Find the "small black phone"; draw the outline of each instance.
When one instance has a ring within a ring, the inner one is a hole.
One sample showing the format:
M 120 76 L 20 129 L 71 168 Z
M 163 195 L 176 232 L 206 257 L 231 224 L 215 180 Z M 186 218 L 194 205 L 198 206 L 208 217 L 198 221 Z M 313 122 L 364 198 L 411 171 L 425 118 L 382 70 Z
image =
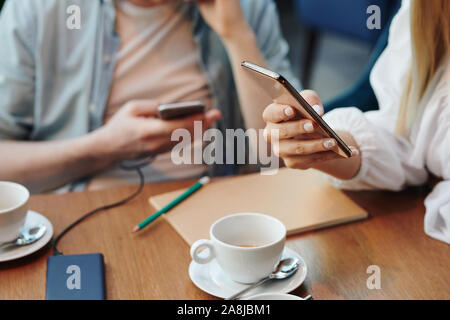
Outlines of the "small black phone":
M 198 100 L 195 101 L 183 102 L 168 104 L 163 104 L 158 107 L 158 114 L 161 119 L 165 120 L 169 120 L 186 117 L 187 116 L 200 113 L 204 113 L 206 109 L 205 102 Z

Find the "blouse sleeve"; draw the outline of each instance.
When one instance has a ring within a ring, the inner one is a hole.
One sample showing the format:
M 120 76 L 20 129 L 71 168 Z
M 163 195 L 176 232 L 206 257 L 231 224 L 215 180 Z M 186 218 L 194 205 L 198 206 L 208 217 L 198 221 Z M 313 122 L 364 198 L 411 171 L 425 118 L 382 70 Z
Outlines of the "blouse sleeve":
M 383 189 L 396 191 L 400 190 L 407 184 L 420 184 L 425 182 L 428 176 L 426 170 L 422 167 L 416 167 L 406 164 L 406 160 L 410 152 L 411 146 L 407 140 L 396 136 L 385 128 L 378 126 L 368 119 L 366 115 L 357 108 L 340 108 L 327 113 L 324 117 L 325 121 L 336 131 L 345 131 L 350 133 L 354 138 L 361 152 L 362 161 L 360 170 L 356 177 L 350 180 L 345 180 L 332 179 L 334 185 L 339 188 L 346 189 Z
M 435 112 L 425 115 L 421 125 L 425 133 L 414 148 L 406 139 L 398 136 L 377 124 L 382 119 L 388 120 L 377 111 L 372 113 L 363 113 L 355 108 L 337 109 L 323 116 L 334 130 L 348 131 L 352 135 L 361 151 L 362 161 L 361 169 L 355 178 L 346 181 L 331 178 L 333 183 L 337 188 L 348 189 L 381 189 L 398 191 L 407 185 L 419 185 L 425 183 L 428 177 L 428 170 L 443 179 L 426 198 L 425 203 L 426 210 L 424 222 L 425 233 L 434 238 L 450 244 L 450 110 L 448 103 L 444 103 Z M 422 155 L 419 157 L 414 154 L 418 152 Z
M 444 180 L 435 186 L 433 190 L 428 196 L 425 201 L 426 212 L 424 224 L 425 232 L 432 237 L 450 244 L 450 116 L 449 105 L 446 105 L 447 109 L 439 114 L 439 119 L 438 126 L 435 127 L 435 134 L 433 138 L 430 142 L 427 156 L 429 169 L 436 174 L 440 174 Z
M 438 184 L 428 196 L 425 201 L 426 212 L 425 216 L 424 225 L 425 232 L 432 237 L 450 244 L 450 180 L 446 180 Z

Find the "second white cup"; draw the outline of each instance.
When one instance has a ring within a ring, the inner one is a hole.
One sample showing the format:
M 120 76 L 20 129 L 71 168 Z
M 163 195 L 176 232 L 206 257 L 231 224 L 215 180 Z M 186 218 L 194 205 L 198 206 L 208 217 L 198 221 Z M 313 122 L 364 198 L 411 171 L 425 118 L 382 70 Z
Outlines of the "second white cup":
M 0 182 L 0 243 L 12 241 L 18 237 L 25 221 L 28 210 L 28 202 L 30 195 L 29 191 L 23 186 L 19 184 L 11 182 Z
M 216 221 L 210 228 L 210 240 L 203 239 L 195 242 L 191 248 L 191 255 L 194 261 L 200 264 L 208 263 L 215 257 L 218 263 L 226 274 L 233 280 L 244 284 L 254 283 L 269 275 L 275 268 L 279 262 L 285 245 L 286 229 L 282 222 L 268 215 L 257 213 L 239 213 L 224 217 Z M 208 248 L 209 252 L 207 256 L 199 253 L 203 248 Z

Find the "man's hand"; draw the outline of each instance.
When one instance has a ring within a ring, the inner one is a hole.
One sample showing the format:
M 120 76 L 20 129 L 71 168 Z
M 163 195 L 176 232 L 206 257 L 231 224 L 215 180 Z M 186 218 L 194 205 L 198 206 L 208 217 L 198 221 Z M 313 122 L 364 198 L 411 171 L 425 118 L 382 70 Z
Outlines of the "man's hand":
M 90 133 L 77 138 L 51 141 L 0 141 L 0 153 L 2 157 L 2 164 L 0 168 L 0 180 L 10 180 L 24 184 L 33 192 L 40 192 L 50 190 L 80 178 L 108 168 L 122 160 L 134 159 L 144 155 L 153 154 L 171 149 L 171 133 L 178 128 L 185 128 L 192 131 L 195 121 L 203 121 L 203 130 L 208 127 L 221 116 L 220 112 L 215 110 L 211 111 L 206 114 L 196 115 L 182 119 L 166 121 L 156 118 L 158 104 L 148 100 L 142 101 L 132 101 L 120 109 L 106 125 Z M 32 163 L 28 160 L 32 158 Z
M 214 31 L 224 40 L 228 39 L 241 34 L 244 32 L 250 31 L 250 28 L 245 20 L 240 4 L 240 0 L 188 0 L 186 1 L 196 2 L 198 5 L 203 18 Z
M 169 151 L 174 144 L 171 140 L 171 135 L 174 130 L 182 128 L 189 130 L 192 133 L 194 129 L 194 121 L 203 121 L 203 129 L 207 129 L 222 116 L 219 110 L 212 110 L 204 114 L 199 114 L 180 119 L 166 121 L 156 118 L 158 104 L 153 101 L 147 100 L 140 101 L 132 101 L 127 104 L 115 114 L 107 124 L 93 133 L 98 143 L 98 152 L 115 162 L 128 159 L 134 159 L 151 154 L 155 154 Z

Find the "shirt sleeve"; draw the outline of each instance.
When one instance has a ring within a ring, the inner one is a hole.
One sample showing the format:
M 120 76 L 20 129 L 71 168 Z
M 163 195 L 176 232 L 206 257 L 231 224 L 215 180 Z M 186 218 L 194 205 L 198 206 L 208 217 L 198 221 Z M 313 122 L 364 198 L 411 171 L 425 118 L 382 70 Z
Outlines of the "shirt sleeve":
M 259 47 L 270 69 L 284 76 L 297 90 L 301 90 L 301 85 L 299 80 L 294 76 L 288 56 L 289 50 L 289 45 L 282 35 L 277 7 L 273 0 L 241 0 L 242 6 L 247 6 L 244 11 L 249 15 L 247 19 L 256 36 Z
M 450 180 L 446 180 L 438 184 L 428 196 L 425 201 L 426 212 L 425 216 L 424 225 L 425 232 L 432 237 L 450 244 Z
M 27 139 L 31 132 L 33 124 L 34 94 L 35 67 L 33 50 L 34 44 L 34 17 L 29 7 L 28 2 L 13 0 L 8 0 L 5 4 L 0 16 L 0 99 L 0 140 L 20 140 Z
M 413 163 L 409 161 L 412 153 L 412 147 L 406 139 L 399 137 L 368 119 L 368 115 L 355 108 L 344 108 L 334 110 L 324 116 L 326 120 L 334 130 L 348 131 L 354 138 L 361 151 L 362 161 L 361 168 L 356 177 L 351 180 L 342 180 L 330 178 L 335 187 L 345 189 L 381 189 L 397 191 L 408 185 L 419 185 L 425 183 L 428 177 L 428 170 L 444 179 L 439 183 L 427 197 L 425 201 L 426 213 L 425 211 L 424 228 L 427 235 L 450 244 L 450 113 L 447 108 L 440 112 L 434 125 L 429 125 L 428 129 L 433 131 L 432 139 L 428 140 L 423 150 L 423 158 L 427 160 L 427 166 Z M 373 116 L 381 111 L 375 111 L 371 118 L 385 118 Z
M 425 201 L 426 212 L 424 224 L 425 232 L 432 237 L 450 244 L 450 112 L 444 112 L 440 113 L 440 120 L 438 126 L 435 127 L 435 134 L 433 138 L 430 142 L 427 157 L 429 160 L 430 171 L 434 172 L 441 172 L 444 180 L 435 186 L 433 190 L 428 196 Z
M 324 117 L 325 121 L 336 131 L 345 131 L 350 133 L 354 138 L 361 152 L 362 161 L 360 170 L 356 177 L 350 180 L 344 180 L 332 179 L 334 185 L 339 188 L 346 189 L 360 189 L 358 190 L 382 189 L 396 191 L 401 190 L 406 184 L 417 185 L 425 182 L 428 176 L 426 170 L 422 167 L 416 167 L 412 166 L 407 163 L 408 155 L 411 151 L 411 145 L 406 139 L 397 136 L 382 127 L 375 124 L 367 118 L 366 114 L 356 108 L 340 108 L 327 113 Z

